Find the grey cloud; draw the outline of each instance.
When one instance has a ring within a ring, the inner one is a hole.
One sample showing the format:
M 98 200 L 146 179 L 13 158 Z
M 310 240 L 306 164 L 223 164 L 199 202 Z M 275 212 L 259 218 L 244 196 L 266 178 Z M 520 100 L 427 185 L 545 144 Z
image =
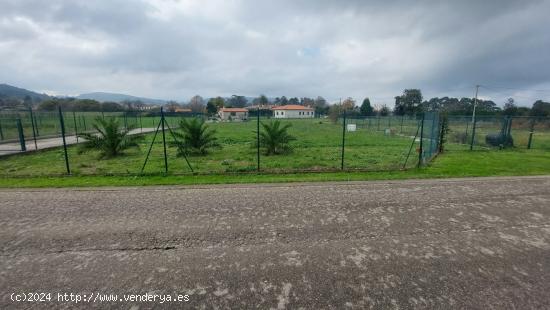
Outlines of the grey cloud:
M 324 96 L 332 100 L 342 97 L 352 96 L 358 99 L 369 95 L 377 103 L 392 104 L 392 98 L 405 88 L 420 87 L 426 97 L 450 95 L 470 96 L 474 85 L 479 83 L 525 88 L 550 84 L 550 36 L 545 27 L 550 1 L 404 1 L 212 1 L 202 2 L 167 0 L 134 1 L 4 0 L 0 14 L 0 57 L 11 61 L 0 63 L 0 81 L 30 88 L 72 94 L 94 90 L 129 92 L 136 95 L 183 100 L 195 94 L 206 96 L 239 94 L 254 95 L 265 93 L 271 96 Z M 522 104 L 531 104 L 531 95 L 548 99 L 549 93 L 540 92 L 515 100 Z M 498 102 L 510 94 L 493 92 L 491 96 Z

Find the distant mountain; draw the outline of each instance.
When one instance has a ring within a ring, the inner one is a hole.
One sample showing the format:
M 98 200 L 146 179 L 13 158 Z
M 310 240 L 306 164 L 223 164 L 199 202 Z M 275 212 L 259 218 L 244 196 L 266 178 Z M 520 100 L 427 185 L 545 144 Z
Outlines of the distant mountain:
M 32 100 L 34 102 L 38 102 L 53 98 L 45 94 L 42 94 L 27 90 L 27 89 L 20 88 L 5 84 L 0 84 L 0 98 L 11 98 L 20 100 L 24 100 L 28 95 Z
M 140 101 L 144 103 L 153 104 L 164 104 L 168 101 L 164 100 L 147 98 L 143 97 L 138 97 L 124 94 L 103 92 L 94 92 L 90 93 L 81 94 L 76 97 L 78 99 L 92 99 L 101 102 L 111 101 L 112 102 L 137 101 Z

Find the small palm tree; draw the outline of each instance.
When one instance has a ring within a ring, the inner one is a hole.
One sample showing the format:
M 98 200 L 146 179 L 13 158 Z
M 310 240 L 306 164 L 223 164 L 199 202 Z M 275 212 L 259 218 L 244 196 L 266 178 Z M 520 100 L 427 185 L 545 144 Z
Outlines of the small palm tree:
M 132 147 L 139 147 L 138 141 L 141 139 L 141 136 L 133 136 L 127 135 L 132 128 L 122 129 L 117 119 L 113 118 L 104 119 L 98 116 L 92 126 L 98 133 L 82 133 L 77 136 L 86 140 L 80 147 L 79 153 L 92 150 L 100 150 L 100 158 L 108 158 L 117 156 L 123 154 L 123 151 Z
M 297 139 L 290 134 L 286 131 L 292 126 L 288 123 L 281 126 L 281 122 L 278 120 L 267 123 L 262 123 L 263 131 L 260 132 L 260 146 L 265 148 L 265 154 L 268 155 L 283 154 L 291 151 L 292 149 L 289 143 Z
M 188 151 L 193 154 L 206 155 L 210 148 L 221 147 L 215 136 L 216 130 L 210 129 L 203 119 L 193 118 L 190 120 L 182 119 L 179 124 L 179 130 L 182 132 L 175 131 L 174 134 L 179 141 L 175 143 L 178 148 L 178 155 L 180 156 L 185 155 Z

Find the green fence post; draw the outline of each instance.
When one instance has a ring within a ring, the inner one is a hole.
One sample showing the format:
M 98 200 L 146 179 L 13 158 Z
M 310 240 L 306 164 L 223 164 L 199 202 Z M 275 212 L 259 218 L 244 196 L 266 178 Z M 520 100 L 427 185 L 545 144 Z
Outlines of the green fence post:
M 260 109 L 258 105 L 257 116 L 257 142 L 257 170 L 259 173 L 260 169 Z
M 16 121 L 16 125 L 17 127 L 21 151 L 24 152 L 26 151 L 26 145 L 23 128 L 20 117 Z
M 4 140 L 4 138 L 1 122 L 1 118 L 0 120 L 0 140 Z
M 341 158 L 341 170 L 345 169 L 344 168 L 344 159 L 345 145 L 345 141 L 346 123 L 346 111 L 344 108 L 343 117 L 343 124 L 342 139 Z
M 165 119 L 163 109 L 163 107 L 161 107 L 161 115 L 162 133 L 163 141 L 164 155 L 165 169 L 165 173 L 168 173 L 168 169 L 167 152 L 166 148 L 165 129 Z M 126 116 L 125 114 L 125 118 L 126 120 Z
M 530 130 L 528 142 L 527 149 L 531 149 L 532 141 L 532 137 L 534 133 L 535 119 L 533 118 L 531 119 Z
M 400 127 L 400 132 L 402 135 L 403 131 L 403 128 L 404 116 L 403 114 L 401 118 L 401 122 L 400 126 L 401 128 Z
M 423 158 L 423 140 L 424 126 L 425 114 L 423 113 L 422 115 L 420 131 L 420 140 L 419 155 L 418 168 L 420 168 L 422 164 Z
M 139 116 L 140 130 L 141 134 L 143 131 L 142 119 L 142 115 L 140 113 Z
M 30 116 L 32 129 L 33 137 L 35 148 L 35 150 L 37 150 L 37 146 L 36 133 L 34 117 L 32 110 L 32 107 L 29 107 Z
M 470 146 L 470 150 L 473 150 L 473 148 L 475 140 L 476 126 L 477 120 L 477 116 L 474 115 L 474 118 L 472 126 L 472 134 Z
M 62 138 L 64 151 L 64 155 L 66 166 L 67 174 L 71 175 L 70 169 L 68 156 L 66 140 L 65 135 L 65 128 L 63 114 L 60 106 L 58 107 L 60 124 Z
M 78 136 L 77 125 L 75 111 L 73 111 L 73 118 L 75 131 L 76 141 L 78 144 Z
M 86 120 L 85 114 L 84 116 L 83 114 L 82 118 L 84 129 L 84 131 L 87 131 Z
M 40 117 L 37 117 L 35 113 L 34 115 L 34 119 L 36 134 L 37 137 L 40 136 L 39 129 L 39 124 L 38 119 L 39 121 Z M 41 126 L 41 121 L 40 124 Z

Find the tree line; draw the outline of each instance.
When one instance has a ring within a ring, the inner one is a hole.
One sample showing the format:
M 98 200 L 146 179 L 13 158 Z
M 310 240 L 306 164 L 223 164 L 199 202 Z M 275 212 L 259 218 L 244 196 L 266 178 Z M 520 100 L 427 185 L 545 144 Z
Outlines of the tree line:
M 205 113 L 211 116 L 215 115 L 221 107 L 230 107 L 241 108 L 249 106 L 253 106 L 268 110 L 270 105 L 302 105 L 314 108 L 316 115 L 334 117 L 345 111 L 351 116 L 371 116 L 404 115 L 413 116 L 424 112 L 437 111 L 444 112 L 449 115 L 471 115 L 474 108 L 474 98 L 435 97 L 425 101 L 420 89 L 405 89 L 401 95 L 395 97 L 393 110 L 384 104 L 380 105 L 373 105 L 367 96 L 359 105 L 351 96 L 337 103 L 329 104 L 327 100 L 320 96 L 314 98 L 304 97 L 300 98 L 283 96 L 269 99 L 263 94 L 251 100 L 244 96 L 236 95 L 226 98 L 218 96 L 206 100 L 198 95 L 193 96 L 187 103 L 180 103 L 173 101 L 168 102 L 164 107 L 167 112 L 177 112 L 186 109 L 193 113 Z M 37 110 L 48 111 L 54 111 L 58 106 L 67 111 L 97 111 L 114 112 L 148 110 L 155 111 L 161 107 L 148 105 L 140 101 L 110 102 L 100 102 L 89 99 L 63 98 L 53 98 L 40 102 L 37 106 Z M 535 101 L 531 107 L 518 107 L 513 98 L 508 98 L 501 109 L 494 101 L 478 99 L 476 105 L 476 115 L 532 116 L 543 117 L 550 117 L 550 103 L 542 100 Z M 33 106 L 33 99 L 27 96 L 23 101 L 10 98 L 0 98 L 2 106 L 9 108 L 27 108 Z

